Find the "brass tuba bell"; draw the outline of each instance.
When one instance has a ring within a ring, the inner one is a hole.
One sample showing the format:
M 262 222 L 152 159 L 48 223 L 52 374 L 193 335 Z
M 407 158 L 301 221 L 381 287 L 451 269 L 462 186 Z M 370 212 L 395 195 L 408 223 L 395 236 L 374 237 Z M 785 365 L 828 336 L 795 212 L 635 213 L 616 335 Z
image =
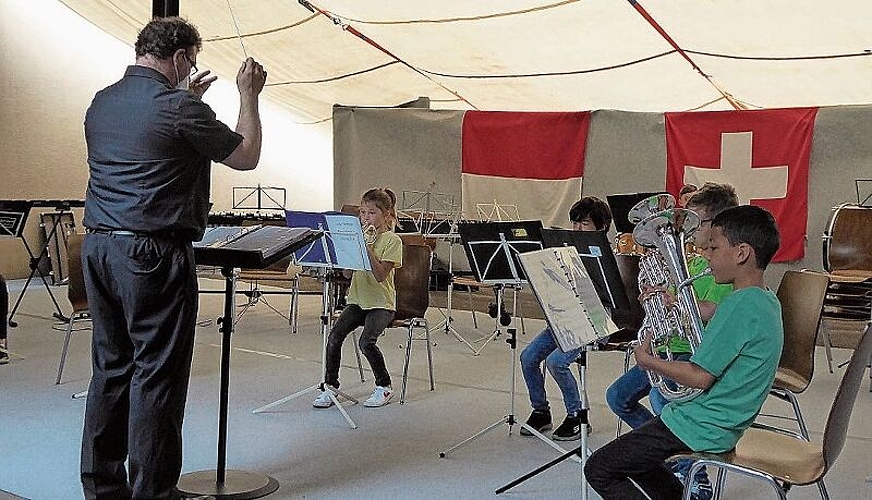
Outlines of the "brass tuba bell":
M 698 305 L 691 283 L 700 276 L 690 277 L 687 268 L 687 257 L 685 253 L 685 243 L 700 226 L 700 217 L 693 211 L 674 207 L 674 199 L 669 195 L 656 195 L 637 204 L 630 213 L 630 221 L 636 223 L 633 233 L 636 243 L 649 249 L 640 259 L 640 269 L 638 281 L 640 289 L 647 287 L 674 290 L 676 301 L 667 307 L 662 291 L 651 293 L 642 302 L 645 317 L 638 333 L 639 342 L 643 341 L 648 335 L 652 336 L 651 346 L 655 354 L 661 347 L 669 361 L 674 359 L 669 346 L 669 339 L 675 334 L 689 342 L 691 351 L 695 352 L 700 344 L 703 328 Z M 649 381 L 668 401 L 682 401 L 695 398 L 702 390 L 667 382 L 659 374 L 648 372 Z

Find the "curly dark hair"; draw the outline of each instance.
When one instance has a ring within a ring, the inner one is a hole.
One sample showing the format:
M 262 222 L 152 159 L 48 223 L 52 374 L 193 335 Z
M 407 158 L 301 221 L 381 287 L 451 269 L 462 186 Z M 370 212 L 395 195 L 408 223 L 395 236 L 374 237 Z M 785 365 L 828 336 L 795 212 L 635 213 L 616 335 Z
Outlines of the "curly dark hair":
M 186 50 L 195 46 L 199 51 L 202 47 L 202 40 L 196 27 L 181 17 L 166 17 L 152 20 L 139 32 L 135 46 L 136 56 L 140 57 L 150 54 L 159 59 L 167 59 L 180 48 Z

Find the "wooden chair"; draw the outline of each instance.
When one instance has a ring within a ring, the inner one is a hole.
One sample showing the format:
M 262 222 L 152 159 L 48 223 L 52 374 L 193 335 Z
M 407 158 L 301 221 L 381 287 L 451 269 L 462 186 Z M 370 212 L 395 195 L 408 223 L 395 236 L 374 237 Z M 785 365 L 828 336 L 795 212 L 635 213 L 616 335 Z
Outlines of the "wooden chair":
M 784 347 L 770 395 L 791 405 L 794 417 L 766 414 L 761 414 L 762 417 L 772 417 L 791 420 L 796 422 L 801 435 L 806 441 L 810 440 L 808 430 L 799 405 L 798 395 L 806 390 L 812 379 L 814 368 L 814 360 L 816 341 L 821 319 L 821 313 L 829 281 L 828 276 L 822 273 L 788 270 L 783 276 L 777 292 L 782 309 L 782 318 L 784 329 Z M 822 498 L 829 498 L 822 479 L 818 484 Z
M 56 380 L 56 385 L 60 384 L 71 337 L 75 322 L 90 319 L 89 311 L 84 282 L 84 278 L 81 261 L 81 250 L 84 234 L 73 233 L 68 236 L 68 284 L 67 295 L 73 309 L 68 322 L 58 368 Z
M 706 466 L 718 468 L 718 477 L 715 489 L 715 498 L 719 498 L 727 470 L 767 482 L 774 490 L 778 498 L 785 500 L 788 490 L 793 486 L 806 485 L 822 481 L 837 459 L 845 444 L 851 415 L 867 362 L 872 354 L 872 323 L 869 322 L 842 378 L 826 421 L 822 443 L 810 443 L 798 434 L 767 428 L 753 427 L 748 429 L 739 440 L 734 450 L 721 454 L 690 453 L 676 456 L 669 459 L 688 458 L 695 461 L 686 477 L 683 499 L 691 499 L 691 483 L 697 471 Z
M 432 345 L 430 338 L 428 325 L 425 314 L 429 306 L 429 289 L 432 251 L 428 245 L 407 244 L 403 246 L 403 265 L 395 271 L 394 279 L 397 292 L 396 315 L 389 328 L 405 328 L 407 331 L 400 403 L 405 403 L 406 388 L 413 341 L 422 340 L 426 342 L 427 349 L 430 389 L 435 391 L 432 356 Z M 423 338 L 414 338 L 414 328 L 422 328 L 424 333 Z

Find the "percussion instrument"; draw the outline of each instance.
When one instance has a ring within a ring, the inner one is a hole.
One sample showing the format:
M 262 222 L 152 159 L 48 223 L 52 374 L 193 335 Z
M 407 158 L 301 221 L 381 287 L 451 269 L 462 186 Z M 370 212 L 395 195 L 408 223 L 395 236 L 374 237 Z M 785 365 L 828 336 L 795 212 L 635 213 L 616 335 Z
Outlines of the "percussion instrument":
M 646 252 L 646 248 L 636 243 L 633 236 L 633 233 L 618 233 L 616 236 L 614 254 L 619 255 L 638 256 L 642 255 Z
M 842 274 L 837 271 L 860 271 L 860 274 L 867 274 L 872 278 L 872 220 L 872 207 L 849 204 L 842 204 L 834 208 L 823 235 L 823 267 L 827 272 Z

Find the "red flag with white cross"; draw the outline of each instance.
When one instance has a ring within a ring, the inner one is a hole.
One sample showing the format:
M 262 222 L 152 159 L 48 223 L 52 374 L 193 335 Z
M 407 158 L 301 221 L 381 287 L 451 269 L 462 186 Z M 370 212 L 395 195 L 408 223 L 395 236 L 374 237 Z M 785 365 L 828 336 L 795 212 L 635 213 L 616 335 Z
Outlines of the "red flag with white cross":
M 700 186 L 706 182 L 726 183 L 735 187 L 740 204 L 752 204 L 769 210 L 775 218 L 780 232 L 781 246 L 772 261 L 779 262 L 797 260 L 803 257 L 808 215 L 808 189 L 809 165 L 812 137 L 817 108 L 794 108 L 766 110 L 718 112 L 665 113 L 667 153 L 666 191 L 676 196 L 683 185 L 688 183 Z

